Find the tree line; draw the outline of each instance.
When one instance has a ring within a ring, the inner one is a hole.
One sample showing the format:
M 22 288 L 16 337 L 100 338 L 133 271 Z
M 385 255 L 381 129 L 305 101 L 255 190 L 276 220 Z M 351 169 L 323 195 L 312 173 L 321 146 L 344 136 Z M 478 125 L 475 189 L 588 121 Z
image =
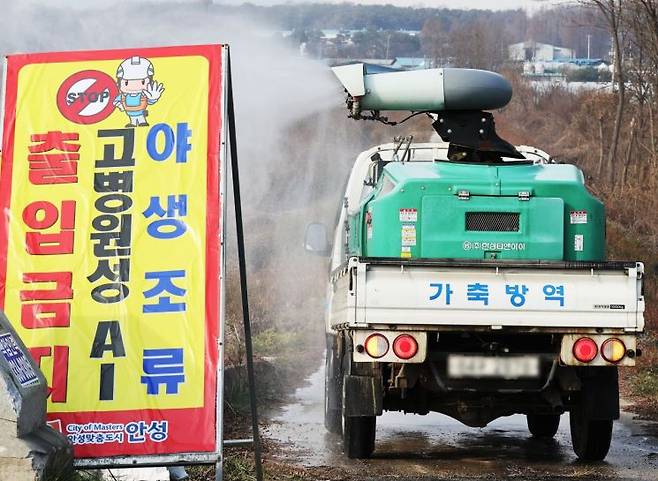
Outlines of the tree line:
M 214 6 L 222 11 L 244 14 L 294 33 L 289 40 L 298 45 L 305 42 L 309 53 L 315 56 L 353 58 L 378 58 L 403 56 L 430 57 L 434 63 L 445 62 L 445 57 L 450 57 L 469 66 L 496 67 L 506 58 L 506 46 L 511 43 L 531 40 L 575 49 L 577 57 L 586 57 L 589 34 L 590 54 L 596 58 L 607 57 L 610 49 L 610 38 L 603 26 L 605 22 L 600 12 L 583 6 L 574 5 L 543 9 L 531 14 L 521 9 L 501 11 L 398 7 L 390 5 L 359 5 L 345 3 L 341 4 L 290 4 L 267 6 L 248 4 L 237 6 Z M 322 30 L 342 30 L 344 35 L 329 43 L 322 41 Z M 422 32 L 420 36 L 404 32 Z M 361 32 L 348 34 L 356 29 Z M 493 57 L 494 61 L 484 61 Z
M 655 118 L 658 87 L 658 0 L 581 0 L 581 4 L 598 12 L 604 20 L 605 30 L 611 38 L 615 100 L 614 112 L 602 112 L 597 120 L 601 124 L 606 113 L 612 116 L 609 138 L 601 136 L 602 143 L 596 173 L 610 184 L 626 185 L 631 179 L 628 174 L 631 169 L 641 175 L 658 173 L 658 152 L 656 142 Z

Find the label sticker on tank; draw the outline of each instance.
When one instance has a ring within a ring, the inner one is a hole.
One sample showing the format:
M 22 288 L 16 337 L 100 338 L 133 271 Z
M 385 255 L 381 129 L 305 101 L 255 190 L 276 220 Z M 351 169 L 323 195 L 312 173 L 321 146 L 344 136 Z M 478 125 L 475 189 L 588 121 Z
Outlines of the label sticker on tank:
M 403 208 L 399 210 L 399 218 L 400 222 L 417 222 L 417 209 L 413 208 Z
M 574 236 L 574 250 L 577 252 L 582 252 L 584 249 L 584 237 L 582 234 L 578 234 Z
M 401 231 L 401 242 L 402 246 L 416 246 L 416 229 L 415 225 L 403 225 Z
M 403 246 L 401 249 L 401 252 L 400 257 L 403 258 L 411 258 L 411 247 L 407 246 Z
M 587 224 L 588 220 L 587 211 L 582 210 L 580 211 L 571 211 L 570 214 L 570 223 L 573 224 Z
M 465 241 L 462 245 L 463 250 L 467 251 L 474 250 L 488 250 L 511 251 L 526 251 L 526 243 L 520 242 L 489 242 L 469 241 Z

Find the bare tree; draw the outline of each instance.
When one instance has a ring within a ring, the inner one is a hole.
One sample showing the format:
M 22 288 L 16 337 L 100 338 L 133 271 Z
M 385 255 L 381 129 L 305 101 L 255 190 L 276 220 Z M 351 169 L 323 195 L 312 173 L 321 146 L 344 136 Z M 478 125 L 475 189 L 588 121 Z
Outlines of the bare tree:
M 658 155 L 655 136 L 654 116 L 657 98 L 658 86 L 658 0 L 631 0 L 630 19 L 630 27 L 632 34 L 633 49 L 632 66 L 633 77 L 631 81 L 640 106 L 647 107 L 649 124 L 648 128 L 649 140 L 638 138 L 638 143 L 641 148 L 650 155 L 652 167 L 655 169 L 658 162 Z
M 637 15 L 640 20 L 638 24 L 640 28 L 637 32 L 639 37 L 644 41 L 654 63 L 654 67 L 658 67 L 658 1 L 654 0 L 631 0 L 631 4 Z
M 447 33 L 442 26 L 441 21 L 438 17 L 432 17 L 424 22 L 421 32 L 422 52 L 430 59 L 431 67 L 439 67 L 444 64 L 446 55 Z
M 503 31 L 492 27 L 486 22 L 478 20 L 452 32 L 450 42 L 450 52 L 455 64 L 460 67 L 496 70 L 504 63 L 508 55 L 507 47 L 509 42 L 507 34 Z
M 617 106 L 612 136 L 605 167 L 607 180 L 611 183 L 614 181 L 614 164 L 617 154 L 621 129 L 626 101 L 625 96 L 626 91 L 625 82 L 625 75 L 623 67 L 622 28 L 624 6 L 627 2 L 624 0 L 581 0 L 582 4 L 593 6 L 599 10 L 605 19 L 612 39 L 614 73 L 612 82 L 616 84 L 617 100 Z M 598 173 L 600 177 L 604 173 L 600 171 Z

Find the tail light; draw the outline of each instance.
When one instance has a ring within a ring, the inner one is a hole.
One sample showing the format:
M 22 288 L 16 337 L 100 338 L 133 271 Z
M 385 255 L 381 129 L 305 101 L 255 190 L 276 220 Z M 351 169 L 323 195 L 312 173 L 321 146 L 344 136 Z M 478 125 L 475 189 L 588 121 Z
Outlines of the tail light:
M 636 362 L 635 358 L 638 354 L 636 333 L 573 333 L 563 335 L 561 340 L 560 353 L 560 361 L 567 366 L 609 366 L 613 365 L 624 366 L 634 366 Z
M 396 356 L 402 359 L 406 360 L 411 358 L 417 354 L 418 350 L 418 344 L 416 340 L 410 335 L 406 334 L 402 334 L 395 339 L 393 343 L 393 350 Z
M 624 343 L 619 339 L 615 338 L 610 338 L 605 341 L 602 345 L 601 350 L 601 354 L 603 358 L 607 361 L 612 363 L 616 363 L 622 360 L 626 354 L 626 347 Z
M 584 363 L 588 363 L 592 361 L 597 355 L 598 351 L 598 347 L 595 341 L 588 337 L 582 337 L 575 342 L 573 346 L 573 354 L 576 359 L 580 362 Z
M 387 339 L 384 335 L 375 333 L 371 335 L 365 340 L 364 345 L 365 350 L 367 354 L 373 358 L 380 358 L 384 356 L 389 350 L 389 343 Z

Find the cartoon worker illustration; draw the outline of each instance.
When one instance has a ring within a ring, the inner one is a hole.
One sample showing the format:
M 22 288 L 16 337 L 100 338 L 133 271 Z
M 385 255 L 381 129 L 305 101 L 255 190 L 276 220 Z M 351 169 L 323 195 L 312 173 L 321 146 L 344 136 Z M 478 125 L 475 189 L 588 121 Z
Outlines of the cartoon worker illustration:
M 148 112 L 147 107 L 156 103 L 164 91 L 164 85 L 153 80 L 154 68 L 151 61 L 142 57 L 134 56 L 123 61 L 119 66 L 116 74 L 119 93 L 113 103 L 119 110 L 126 113 L 130 121 L 125 127 L 148 126 L 147 118 Z

